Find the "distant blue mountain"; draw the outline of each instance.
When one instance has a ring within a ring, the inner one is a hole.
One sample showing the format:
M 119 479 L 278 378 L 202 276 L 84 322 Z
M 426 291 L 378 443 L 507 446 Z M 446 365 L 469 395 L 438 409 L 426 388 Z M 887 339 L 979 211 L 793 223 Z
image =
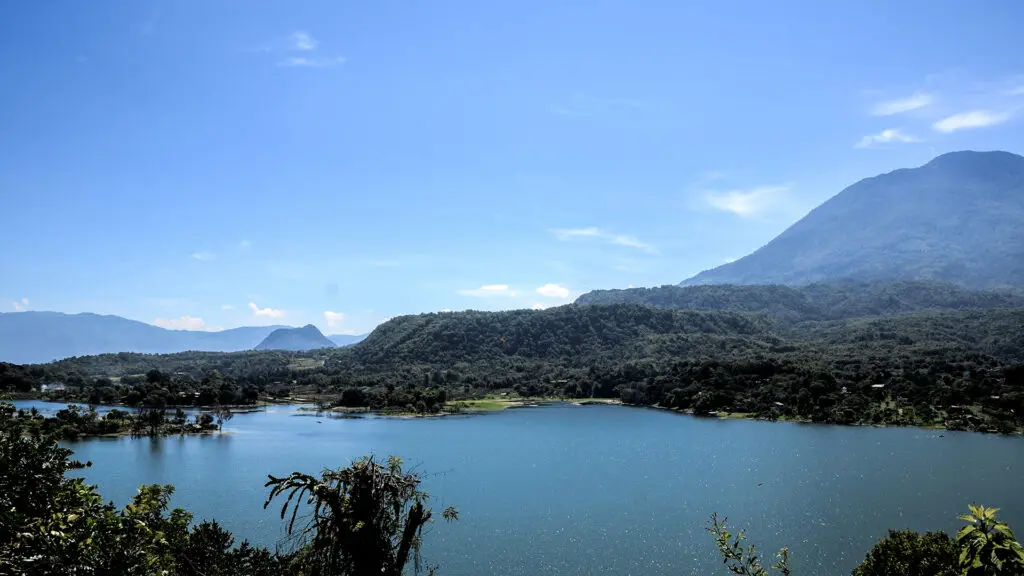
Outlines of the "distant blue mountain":
M 255 347 L 256 350 L 277 350 L 302 351 L 336 347 L 334 342 L 325 337 L 314 325 L 310 324 L 299 328 L 279 328 L 270 333 L 266 338 Z
M 282 326 L 243 327 L 215 332 L 171 330 L 116 316 L 87 313 L 32 312 L 0 313 L 0 361 L 22 364 L 47 362 L 68 357 L 121 352 L 172 353 L 190 350 L 231 352 L 252 349 L 271 333 Z
M 353 345 L 365 339 L 369 334 L 352 335 L 340 334 L 327 335 L 327 338 L 331 340 L 337 347 L 343 347 Z

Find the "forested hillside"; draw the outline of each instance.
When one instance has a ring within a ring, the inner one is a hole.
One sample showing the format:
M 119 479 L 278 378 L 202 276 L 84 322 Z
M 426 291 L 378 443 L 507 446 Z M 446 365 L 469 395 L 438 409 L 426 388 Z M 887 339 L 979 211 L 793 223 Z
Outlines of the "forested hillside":
M 751 313 L 662 309 L 633 305 L 572 305 L 541 311 L 439 313 L 400 317 L 383 324 L 363 342 L 351 347 L 310 352 L 186 353 L 169 355 L 123 354 L 73 358 L 47 365 L 26 367 L 0 365 L 0 389 L 26 391 L 46 382 L 61 382 L 68 388 L 63 397 L 98 402 L 123 402 L 133 405 L 217 404 L 254 402 L 258 397 L 323 396 L 340 405 L 430 413 L 441 410 L 452 400 L 479 398 L 501 392 L 513 395 L 576 398 L 618 398 L 625 402 L 704 413 L 735 412 L 770 418 L 796 418 L 843 423 L 942 424 L 953 428 L 1013 430 L 1024 425 L 1024 308 L 951 310 L 847 320 L 782 322 Z
M 634 305 L 615 305 L 598 308 L 563 306 L 543 311 L 521 310 L 502 312 L 469 312 L 427 314 L 399 317 L 381 325 L 362 343 L 335 357 L 339 362 L 380 367 L 490 361 L 513 357 L 526 360 L 558 361 L 573 365 L 582 365 L 604 356 L 643 357 L 649 353 L 646 347 L 667 338 L 693 340 L 694 349 L 689 353 L 698 353 L 697 348 L 712 347 L 720 340 L 741 340 L 752 345 L 764 338 L 773 340 L 770 321 L 756 316 L 725 312 L 666 310 Z
M 622 290 L 595 290 L 582 295 L 576 300 L 577 304 L 638 304 L 663 308 L 717 310 L 758 313 L 786 322 L 796 322 L 812 320 L 831 320 L 904 314 L 922 311 L 1024 307 L 1024 292 L 1007 290 L 970 290 L 945 281 L 891 281 L 819 283 L 796 287 L 777 285 L 707 285 L 685 286 L 668 285 L 654 288 L 634 288 Z

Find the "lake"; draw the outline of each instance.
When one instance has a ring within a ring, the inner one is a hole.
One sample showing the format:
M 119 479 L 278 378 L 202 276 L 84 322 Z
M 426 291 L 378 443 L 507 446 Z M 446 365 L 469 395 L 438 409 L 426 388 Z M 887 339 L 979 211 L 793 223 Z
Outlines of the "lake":
M 215 518 L 237 535 L 272 547 L 282 534 L 278 509 L 263 510 L 266 475 L 338 467 L 363 454 L 397 455 L 424 473 L 435 512 L 455 504 L 461 513 L 459 522 L 434 524 L 425 540 L 424 558 L 444 575 L 610 575 L 727 574 L 704 527 L 713 510 L 729 517 L 731 528 L 746 528 L 752 541 L 769 557 L 781 546 L 790 546 L 794 572 L 803 575 L 847 575 L 888 527 L 954 531 L 969 502 L 1001 507 L 1001 516 L 1024 535 L 1024 438 L 904 428 L 870 428 L 698 418 L 651 409 L 604 406 L 553 405 L 474 416 L 416 419 L 333 419 L 298 413 L 294 407 L 272 407 L 266 412 L 236 415 L 224 428 L 230 434 L 190 437 L 93 439 L 70 444 L 79 459 L 94 463 L 83 475 L 117 505 L 126 503 L 141 483 L 171 483 L 177 487 L 172 503 L 196 513 L 196 519 Z

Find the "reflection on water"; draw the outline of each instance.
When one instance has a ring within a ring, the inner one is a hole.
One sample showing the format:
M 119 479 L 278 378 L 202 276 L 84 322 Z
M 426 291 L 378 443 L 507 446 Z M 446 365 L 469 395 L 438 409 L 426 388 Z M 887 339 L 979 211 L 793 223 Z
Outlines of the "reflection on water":
M 554 406 L 477 416 L 419 419 L 360 418 L 356 419 L 298 416 L 295 407 L 275 407 L 264 412 L 236 415 L 221 435 L 90 440 L 71 444 L 77 458 L 95 463 L 83 475 L 107 497 L 123 505 L 143 483 L 175 484 L 173 503 L 196 513 L 196 520 L 216 518 L 242 538 L 272 545 L 283 535 L 276 511 L 262 509 L 267 474 L 283 475 L 296 470 L 311 472 L 342 465 L 363 454 L 396 454 L 427 475 L 426 485 L 436 509 L 455 504 L 461 509 L 458 523 L 434 525 L 426 539 L 425 556 L 447 575 L 627 574 L 642 575 L 723 573 L 704 525 L 713 510 L 728 516 L 735 528 L 743 527 L 764 552 L 790 545 L 795 573 L 817 575 L 847 574 L 888 527 L 953 531 L 968 502 L 1002 507 L 1001 516 L 1024 531 L 1024 495 L 1018 486 L 1024 471 L 1024 438 L 900 428 L 845 427 L 694 418 L 653 410 L 600 406 Z

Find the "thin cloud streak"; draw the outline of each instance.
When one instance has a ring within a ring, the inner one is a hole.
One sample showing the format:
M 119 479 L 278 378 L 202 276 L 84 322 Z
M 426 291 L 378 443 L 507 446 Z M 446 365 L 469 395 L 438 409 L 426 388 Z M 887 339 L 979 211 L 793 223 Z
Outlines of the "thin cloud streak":
M 746 190 L 735 190 L 719 192 L 707 192 L 705 198 L 706 202 L 713 208 L 721 211 L 730 212 L 744 218 L 753 218 L 764 214 L 777 208 L 784 200 L 790 189 L 790 186 L 765 186 Z
M 345 63 L 347 59 L 339 56 L 331 58 L 323 57 L 319 58 L 291 57 L 278 62 L 277 66 L 284 67 L 296 67 L 319 68 L 325 68 L 339 66 Z
M 933 123 L 932 128 L 936 131 L 942 133 L 950 133 L 965 129 L 979 128 L 993 126 L 1008 121 L 1012 115 L 1005 112 L 994 112 L 990 110 L 979 109 L 952 115 L 942 119 Z
M 458 290 L 457 293 L 465 296 L 482 297 L 515 297 L 517 293 L 505 284 L 493 284 L 489 285 L 484 285 L 479 288 Z
M 596 227 L 583 227 L 585 228 L 565 229 L 554 229 L 550 230 L 558 240 L 565 241 L 569 241 L 577 239 L 595 239 L 610 244 L 633 248 L 653 253 L 658 251 L 653 245 L 642 241 L 632 235 L 612 233 Z
M 185 315 L 178 318 L 163 319 L 158 317 L 154 320 L 154 325 L 171 330 L 203 330 L 205 326 L 205 321 L 201 318 Z
M 873 106 L 870 113 L 875 116 L 887 116 L 905 113 L 928 106 L 933 102 L 933 98 L 930 94 L 924 93 L 918 93 L 908 97 L 879 103 Z
M 871 148 L 878 144 L 901 143 L 914 143 L 922 141 L 914 136 L 904 133 L 899 129 L 886 129 L 876 134 L 864 136 L 854 146 L 854 148 Z

